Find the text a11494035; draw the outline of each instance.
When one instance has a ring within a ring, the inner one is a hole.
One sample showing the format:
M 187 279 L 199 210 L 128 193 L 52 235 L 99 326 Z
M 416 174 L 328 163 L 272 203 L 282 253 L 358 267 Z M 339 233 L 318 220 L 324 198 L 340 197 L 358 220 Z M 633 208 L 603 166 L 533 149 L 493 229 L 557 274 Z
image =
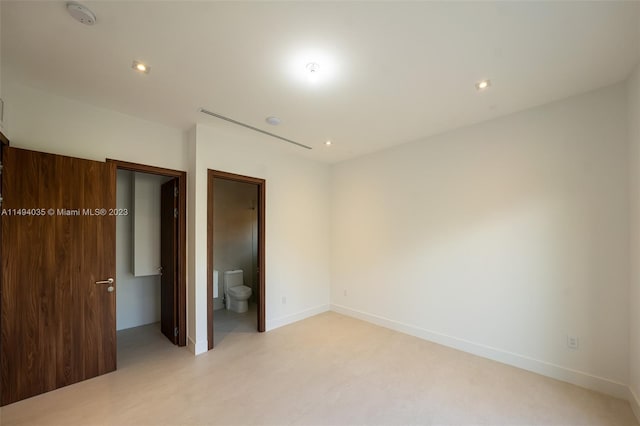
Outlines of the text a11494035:
M 85 208 L 81 209 L 77 208 L 52 208 L 39 207 L 35 208 L 4 208 L 0 210 L 0 216 L 25 216 L 29 217 L 48 216 L 125 216 L 129 215 L 129 210 L 120 208 Z

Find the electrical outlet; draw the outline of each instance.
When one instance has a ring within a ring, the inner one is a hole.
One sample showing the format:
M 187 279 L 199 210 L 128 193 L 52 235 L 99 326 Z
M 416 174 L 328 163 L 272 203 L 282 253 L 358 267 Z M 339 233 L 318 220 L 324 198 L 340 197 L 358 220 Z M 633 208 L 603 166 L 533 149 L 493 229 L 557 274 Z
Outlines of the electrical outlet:
M 283 296 L 282 299 L 282 304 L 286 304 L 287 303 L 287 299 L 286 296 Z
M 577 336 L 569 335 L 567 335 L 567 347 L 570 349 L 577 350 L 579 347 L 579 340 Z

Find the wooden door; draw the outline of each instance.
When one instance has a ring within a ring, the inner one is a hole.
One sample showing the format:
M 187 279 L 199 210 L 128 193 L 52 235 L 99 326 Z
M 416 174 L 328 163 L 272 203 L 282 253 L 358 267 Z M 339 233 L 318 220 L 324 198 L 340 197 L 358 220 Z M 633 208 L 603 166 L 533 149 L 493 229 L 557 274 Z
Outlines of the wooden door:
M 115 165 L 13 148 L 4 148 L 2 189 L 2 262 L 0 380 L 1 406 L 115 370 L 116 366 L 116 328 L 115 291 L 109 291 L 109 285 L 96 283 L 115 276 Z
M 176 345 L 178 342 L 177 311 L 178 245 L 178 225 L 177 221 L 178 205 L 178 192 L 177 179 L 172 179 L 161 186 L 161 264 L 162 268 L 161 283 L 161 332 Z

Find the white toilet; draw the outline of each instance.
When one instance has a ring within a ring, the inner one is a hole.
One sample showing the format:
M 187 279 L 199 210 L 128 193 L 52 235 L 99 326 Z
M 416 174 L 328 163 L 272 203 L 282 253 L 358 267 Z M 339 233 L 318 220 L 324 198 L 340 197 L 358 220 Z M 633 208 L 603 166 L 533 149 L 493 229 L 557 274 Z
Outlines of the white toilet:
M 248 300 L 252 293 L 252 289 L 244 285 L 243 276 L 243 270 L 233 270 L 231 271 L 225 271 L 224 274 L 225 301 L 226 309 L 239 313 L 247 312 L 248 308 Z

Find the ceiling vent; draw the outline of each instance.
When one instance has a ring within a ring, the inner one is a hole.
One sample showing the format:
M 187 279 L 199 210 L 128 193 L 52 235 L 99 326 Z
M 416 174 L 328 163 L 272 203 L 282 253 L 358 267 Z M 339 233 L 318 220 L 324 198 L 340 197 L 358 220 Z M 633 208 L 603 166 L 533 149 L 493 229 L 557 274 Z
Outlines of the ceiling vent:
M 201 107 L 200 112 L 207 115 L 218 118 L 225 121 L 241 126 L 246 128 L 281 140 L 297 146 L 303 148 L 311 150 L 312 147 L 303 144 L 292 140 L 258 128 L 242 122 L 233 119 L 202 108 Z
M 76 2 L 69 2 L 66 4 L 67 10 L 72 17 L 81 23 L 87 25 L 94 25 L 96 21 L 96 16 L 91 10 L 84 6 Z

